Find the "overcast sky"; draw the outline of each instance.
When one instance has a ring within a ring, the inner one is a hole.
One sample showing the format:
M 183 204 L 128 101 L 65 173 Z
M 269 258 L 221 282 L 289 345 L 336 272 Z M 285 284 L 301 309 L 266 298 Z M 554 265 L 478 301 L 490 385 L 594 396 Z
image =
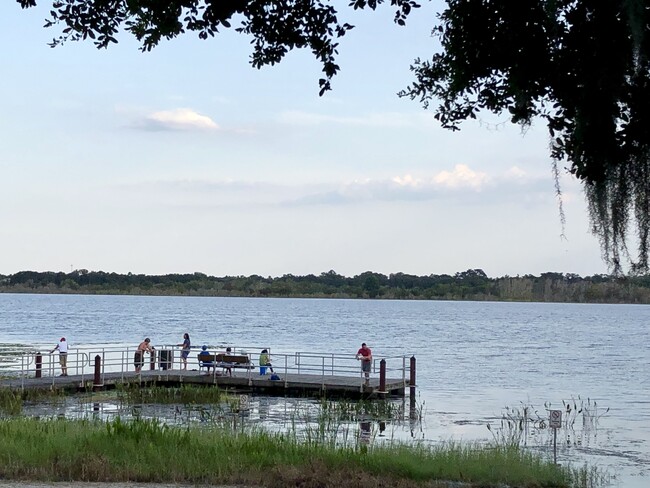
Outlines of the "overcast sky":
M 250 39 L 229 31 L 205 42 L 191 34 L 163 44 L 150 53 L 141 53 L 135 40 L 125 36 L 108 50 L 98 51 L 91 43 L 70 43 L 52 50 L 47 44 L 57 33 L 42 27 L 49 5 L 22 12 L 14 0 L 0 2 L 0 29 L 2 57 L 0 143 L 0 273 L 9 274 L 24 270 L 69 272 L 78 269 L 155 274 L 201 272 L 212 275 L 250 275 L 317 274 L 331 269 L 348 277 L 368 270 L 382 273 L 441 274 L 481 268 L 491 277 L 552 271 L 588 275 L 607 272 L 595 237 L 591 236 L 581 187 L 563 171 L 565 238 L 562 231 L 544 124 L 535 124 L 524 134 L 503 116 L 488 115 L 454 133 L 443 129 L 418 103 L 395 96 L 412 81 L 409 65 L 416 56 L 429 57 L 438 47 L 430 34 L 440 2 L 427 3 L 413 14 L 404 29 L 393 24 L 391 7 L 359 14 L 341 8 L 340 19 L 358 26 L 339 42 L 341 72 L 333 81 L 333 91 L 318 97 L 319 65 L 308 52 L 291 52 L 280 65 L 259 70 L 249 67 Z

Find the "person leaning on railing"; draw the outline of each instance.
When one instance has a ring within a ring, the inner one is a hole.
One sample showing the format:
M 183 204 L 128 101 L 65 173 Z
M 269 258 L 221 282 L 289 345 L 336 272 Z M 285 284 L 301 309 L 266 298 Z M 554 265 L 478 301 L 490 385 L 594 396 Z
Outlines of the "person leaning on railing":
M 356 355 L 356 359 L 361 361 L 361 366 L 362 372 L 365 376 L 366 383 L 370 382 L 369 381 L 369 375 L 371 371 L 372 363 L 372 352 L 366 343 L 362 343 L 361 347 L 358 351 Z
M 139 345 L 134 355 L 134 361 L 135 369 L 136 373 L 140 373 L 144 362 L 144 353 L 148 352 L 153 355 L 155 348 L 150 345 L 150 338 L 145 338 L 143 342 L 139 344 Z
M 65 337 L 62 337 L 59 342 L 50 352 L 50 354 L 54 353 L 57 349 L 59 352 L 59 360 L 62 372 L 60 376 L 68 376 L 67 371 L 67 361 L 68 345 Z

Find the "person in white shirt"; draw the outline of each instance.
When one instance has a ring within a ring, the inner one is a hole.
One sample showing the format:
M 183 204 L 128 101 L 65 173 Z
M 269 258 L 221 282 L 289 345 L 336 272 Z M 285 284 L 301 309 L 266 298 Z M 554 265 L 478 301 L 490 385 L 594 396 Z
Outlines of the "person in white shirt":
M 51 352 L 50 350 L 50 354 L 54 353 L 57 349 L 59 352 L 59 360 L 62 372 L 60 376 L 68 376 L 67 371 L 67 365 L 68 345 L 65 337 L 62 337 L 59 342 Z

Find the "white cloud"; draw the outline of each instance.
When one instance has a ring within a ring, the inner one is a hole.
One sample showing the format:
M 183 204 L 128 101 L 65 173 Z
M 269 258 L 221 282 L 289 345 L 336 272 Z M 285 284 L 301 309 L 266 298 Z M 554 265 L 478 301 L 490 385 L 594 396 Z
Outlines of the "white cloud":
M 486 206 L 506 202 L 529 205 L 547 202 L 554 199 L 552 176 L 535 178 L 530 176 L 515 181 L 506 174 L 495 176 L 473 170 L 466 165 L 457 165 L 452 169 L 425 176 L 416 176 L 409 174 L 387 178 L 359 178 L 347 181 L 322 181 L 303 184 L 294 184 L 283 181 L 252 181 L 232 179 L 209 180 L 205 179 L 192 179 L 143 182 L 125 185 L 124 189 L 136 197 L 152 201 L 160 197 L 167 205 L 244 206 L 266 205 L 277 206 L 342 205 L 366 202 L 383 202 L 396 201 L 407 202 L 445 200 L 472 205 Z
M 160 111 L 149 114 L 145 119 L 144 124 L 145 128 L 152 130 L 218 130 L 219 126 L 209 117 L 187 108 L 179 108 L 174 110 L 164 111 Z
M 402 176 L 396 176 L 392 180 L 395 184 L 402 188 L 423 189 L 427 187 L 436 188 L 445 188 L 449 189 L 470 188 L 474 190 L 481 190 L 484 186 L 490 182 L 489 176 L 485 173 L 473 171 L 466 165 L 460 164 L 455 166 L 452 171 L 443 170 L 432 177 L 428 179 L 416 178 L 409 174 Z
M 434 177 L 433 181 L 438 185 L 449 188 L 471 188 L 479 191 L 485 184 L 489 182 L 489 178 L 486 173 L 476 172 L 470 169 L 467 165 L 460 164 L 455 166 L 453 171 L 443 171 Z

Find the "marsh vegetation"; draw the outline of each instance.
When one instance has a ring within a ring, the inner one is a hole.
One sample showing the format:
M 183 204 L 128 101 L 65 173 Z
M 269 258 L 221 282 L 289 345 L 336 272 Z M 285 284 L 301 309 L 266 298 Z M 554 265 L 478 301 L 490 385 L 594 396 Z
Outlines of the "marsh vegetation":
M 506 410 L 501 426 L 490 427 L 495 441 L 488 444 L 448 442 L 432 443 L 400 440 L 391 434 L 391 427 L 404 421 L 413 425 L 420 421 L 423 405 L 407 411 L 401 401 L 368 401 L 326 400 L 294 403 L 295 408 L 284 412 L 284 424 L 276 430 L 250 420 L 252 413 L 241 407 L 241 397 L 213 388 L 186 386 L 175 388 L 156 387 L 145 389 L 125 385 L 114 391 L 77 396 L 76 402 L 95 405 L 111 402 L 122 406 L 110 417 L 86 415 L 75 418 L 51 416 L 38 419 L 21 414 L 24 405 L 38 403 L 54 405 L 71 398 L 53 394 L 1 391 L 0 405 L 4 418 L 0 423 L 0 478 L 49 481 L 123 481 L 213 484 L 243 484 L 265 486 L 447 486 L 447 482 L 464 482 L 479 486 L 506 486 L 591 487 L 604 483 L 602 474 L 587 466 L 577 467 L 555 465 L 547 454 L 524 448 L 531 430 L 543 430 L 542 415 L 537 415 L 529 405 Z M 566 417 L 567 428 L 594 409 L 589 401 L 568 407 L 575 415 Z M 145 412 L 144 405 L 152 405 L 163 415 L 156 419 Z
M 541 457 L 514 447 L 490 447 L 447 443 L 439 446 L 409 445 L 394 443 L 371 446 L 353 442 L 336 446 L 318 442 L 306 442 L 290 433 L 270 433 L 259 430 L 236 431 L 215 425 L 172 427 L 153 419 L 122 420 L 118 418 L 108 422 L 63 419 L 41 420 L 20 417 L 0 422 L 0 477 L 8 479 L 24 479 L 50 481 L 117 481 L 231 484 L 246 484 L 271 487 L 292 485 L 311 486 L 434 486 L 441 481 L 463 481 L 479 486 L 509 485 L 518 486 L 580 487 L 586 470 L 556 465 Z

